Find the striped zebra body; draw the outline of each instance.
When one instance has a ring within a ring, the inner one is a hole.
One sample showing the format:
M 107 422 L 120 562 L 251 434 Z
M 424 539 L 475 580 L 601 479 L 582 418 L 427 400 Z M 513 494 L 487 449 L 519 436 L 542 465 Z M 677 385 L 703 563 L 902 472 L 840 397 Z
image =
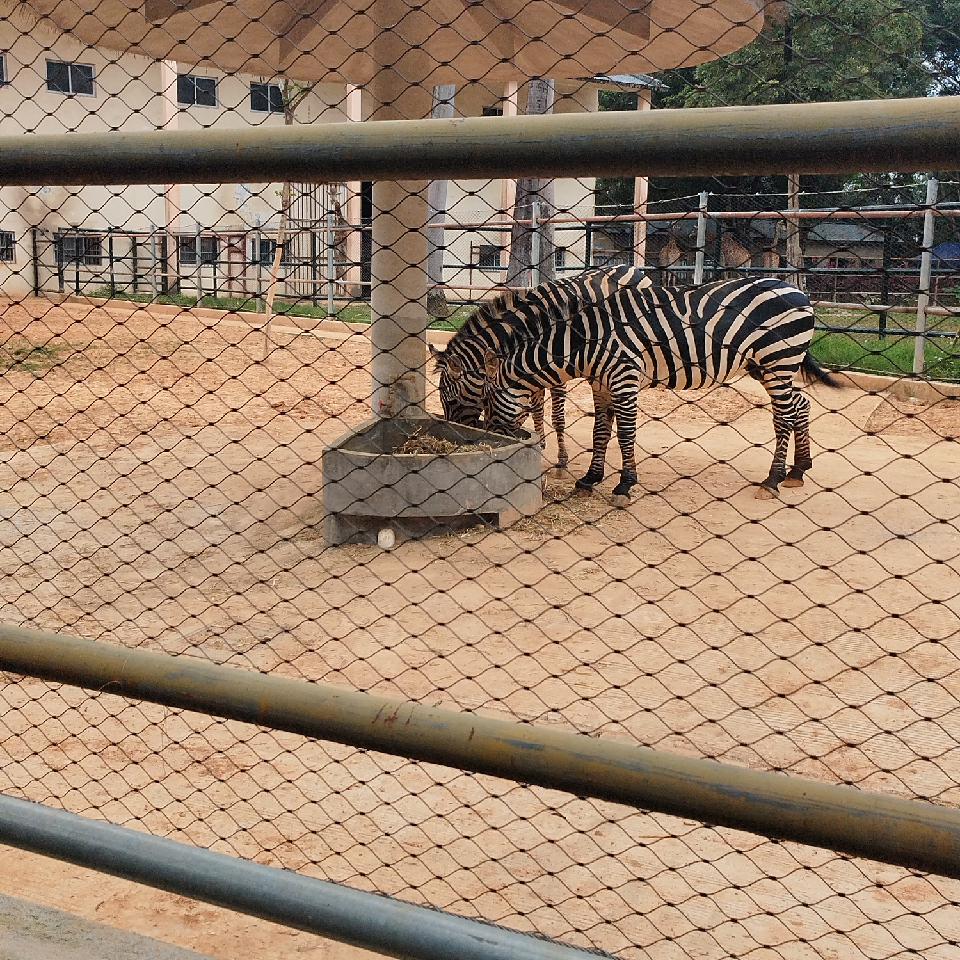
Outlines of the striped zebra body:
M 540 390 L 559 387 L 572 378 L 587 378 L 593 389 L 595 408 L 593 462 L 578 486 L 589 489 L 603 477 L 605 456 L 615 419 L 623 466 L 615 494 L 626 495 L 637 481 L 634 454 L 638 390 L 649 385 L 686 390 L 724 381 L 745 370 L 763 384 L 773 403 L 776 448 L 772 467 L 757 496 L 776 496 L 780 482 L 798 486 L 811 463 L 808 430 L 809 402 L 792 384 L 797 371 L 818 379 L 828 378 L 808 354 L 815 321 L 808 298 L 799 289 L 773 278 L 732 279 L 697 287 L 655 287 L 634 267 L 593 271 L 498 299 L 480 308 L 436 357 L 445 416 L 463 422 L 484 420 L 490 429 L 515 429 L 535 406 Z M 788 476 L 785 464 L 790 435 L 795 434 L 795 463 Z
M 515 307 L 532 319 L 538 311 L 549 311 L 556 308 L 576 310 L 579 303 L 595 299 L 603 300 L 624 287 L 643 288 L 653 285 L 641 270 L 629 267 L 615 269 L 590 271 L 575 278 L 544 284 L 534 289 L 499 297 L 491 303 L 506 312 Z M 483 355 L 480 347 L 487 342 L 486 337 L 475 341 L 468 336 L 458 337 L 463 356 L 458 356 L 458 350 L 450 352 L 439 351 L 431 343 L 430 351 L 441 374 L 440 392 L 445 419 L 472 426 L 480 426 L 483 413 L 483 396 L 486 386 L 482 365 Z M 564 379 L 532 389 L 524 405 L 531 415 L 542 446 L 547 446 L 544 426 L 545 404 L 548 389 L 551 399 L 551 420 L 557 439 L 557 468 L 566 468 L 570 459 L 565 442 L 565 398 Z

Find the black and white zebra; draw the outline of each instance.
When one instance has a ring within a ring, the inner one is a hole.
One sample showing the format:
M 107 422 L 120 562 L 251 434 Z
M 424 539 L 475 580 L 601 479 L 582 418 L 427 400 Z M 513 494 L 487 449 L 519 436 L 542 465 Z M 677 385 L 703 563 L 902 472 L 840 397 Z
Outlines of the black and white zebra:
M 814 314 L 808 298 L 797 288 L 773 278 L 731 279 L 696 287 L 655 287 L 634 267 L 588 271 L 575 278 L 542 284 L 533 290 L 502 296 L 481 307 L 452 338 L 445 351 L 435 352 L 445 417 L 462 422 L 485 422 L 490 429 L 515 430 L 535 406 L 543 390 L 560 386 L 572 378 L 587 378 L 593 389 L 595 409 L 593 456 L 589 471 L 576 485 L 590 490 L 604 475 L 606 449 L 616 420 L 623 467 L 614 495 L 628 495 L 637 480 L 634 449 L 638 390 L 651 385 L 683 390 L 723 382 L 744 371 L 762 383 L 772 400 L 776 447 L 771 469 L 756 496 L 777 496 L 779 485 L 799 486 L 812 463 L 808 430 L 809 402 L 792 383 L 796 374 L 833 383 L 808 352 L 814 328 Z M 788 474 L 786 460 L 791 433 L 795 438 L 795 462 Z
M 429 350 L 441 372 L 440 391 L 445 419 L 475 427 L 482 424 L 482 396 L 485 388 L 483 379 L 463 377 L 464 369 L 455 353 L 448 354 L 429 344 Z M 565 441 L 565 387 L 552 384 L 549 388 L 551 400 L 551 420 L 557 439 L 557 453 L 556 468 L 566 468 L 570 460 Z M 600 282 L 594 291 L 598 296 L 608 295 L 610 281 L 622 286 L 628 284 L 637 288 L 650 287 L 652 282 L 642 271 L 631 268 L 621 268 L 615 271 L 595 271 Z M 547 387 L 530 390 L 529 401 L 525 404 L 533 420 L 535 429 L 541 439 L 541 446 L 546 447 L 546 436 L 544 427 Z M 519 298 L 513 292 L 502 298 L 503 304 L 528 297 L 532 291 L 524 291 Z M 576 279 L 582 280 L 589 275 L 584 274 Z

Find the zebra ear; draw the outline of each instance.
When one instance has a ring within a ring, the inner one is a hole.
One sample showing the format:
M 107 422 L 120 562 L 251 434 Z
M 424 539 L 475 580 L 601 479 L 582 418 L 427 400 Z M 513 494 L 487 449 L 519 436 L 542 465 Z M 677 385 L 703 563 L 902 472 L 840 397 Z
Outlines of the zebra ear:
M 501 361 L 499 356 L 493 349 L 487 348 L 484 353 L 484 358 L 485 376 L 487 381 L 493 383 L 498 381 Z

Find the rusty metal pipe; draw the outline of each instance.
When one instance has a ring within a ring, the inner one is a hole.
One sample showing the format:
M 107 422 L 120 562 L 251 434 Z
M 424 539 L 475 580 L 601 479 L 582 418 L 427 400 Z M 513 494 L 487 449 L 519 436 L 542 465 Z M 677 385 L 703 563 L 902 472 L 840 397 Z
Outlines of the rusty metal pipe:
M 680 816 L 960 879 L 960 810 L 810 780 L 673 755 L 647 748 L 344 690 L 331 686 L 251 672 L 204 661 L 4 625 L 0 627 L 0 669 L 337 742 Z
M 960 149 L 960 96 L 873 101 L 503 117 L 298 125 L 283 127 L 134 132 L 34 134 L 0 137 L 0 183 L 7 185 L 58 185 L 366 180 L 608 176 L 658 176 L 919 171 L 954 169 Z

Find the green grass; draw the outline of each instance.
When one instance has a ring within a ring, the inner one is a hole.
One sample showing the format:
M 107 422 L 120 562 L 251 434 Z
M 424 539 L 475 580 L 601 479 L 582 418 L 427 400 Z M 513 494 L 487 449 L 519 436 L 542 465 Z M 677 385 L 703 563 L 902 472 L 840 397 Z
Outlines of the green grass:
M 890 313 L 887 319 L 887 335 L 881 338 L 878 333 L 846 332 L 820 332 L 815 335 L 811 348 L 818 362 L 833 369 L 868 372 L 896 376 L 912 376 L 913 366 L 914 338 L 910 335 L 915 323 L 915 313 Z M 199 306 L 228 311 L 256 311 L 256 300 L 252 298 L 230 298 L 206 296 L 198 303 L 197 298 L 181 295 L 155 296 L 116 289 L 112 298 L 137 302 L 176 305 L 185 308 Z M 924 375 L 933 379 L 960 381 L 960 339 L 940 337 L 926 340 Z M 877 315 L 864 312 L 837 310 L 818 310 L 817 323 L 834 327 L 877 327 Z M 324 306 L 277 300 L 274 304 L 274 313 L 279 316 L 295 316 L 324 320 L 328 315 Z M 448 318 L 432 320 L 429 328 L 436 330 L 457 331 L 473 311 L 473 305 L 457 306 Z M 333 314 L 337 319 L 358 323 L 370 323 L 370 305 L 364 301 L 341 307 Z M 960 317 L 949 318 L 929 316 L 929 330 L 960 331 Z M 43 358 L 27 356 L 18 361 L 24 370 L 34 363 L 43 366 Z M 110 298 L 110 289 L 105 287 L 95 291 L 94 296 Z M 3 369 L 10 369 L 12 362 L 7 362 Z
M 893 376 L 913 376 L 915 340 L 912 334 L 916 319 L 915 314 L 893 313 L 888 315 L 886 336 L 881 337 L 877 332 L 817 332 L 811 345 L 811 351 L 820 364 L 834 369 L 867 372 Z M 924 375 L 932 379 L 960 381 L 960 340 L 956 337 L 937 337 L 926 339 Z M 817 311 L 817 323 L 833 326 L 876 327 L 877 315 L 850 311 Z M 928 329 L 956 333 L 960 324 L 960 318 L 928 316 Z
M 61 362 L 63 353 L 68 349 L 68 344 L 57 342 L 41 345 L 35 345 L 25 341 L 13 343 L 3 344 L 0 348 L 0 372 L 15 371 L 24 371 L 34 373 L 42 373 Z
M 112 291 L 107 285 L 92 292 L 91 297 L 177 306 L 187 309 L 198 306 L 231 312 L 257 312 L 257 300 L 253 298 L 234 298 L 206 296 L 200 299 L 180 294 L 154 295 L 147 293 L 135 293 L 118 288 Z M 277 299 L 273 306 L 274 315 L 303 317 L 315 319 L 325 319 L 328 315 L 326 306 L 292 302 Z M 370 323 L 370 305 L 364 301 L 339 307 L 332 316 L 346 322 Z M 473 306 L 456 307 L 448 318 L 432 320 L 430 329 L 456 331 L 473 311 Z

